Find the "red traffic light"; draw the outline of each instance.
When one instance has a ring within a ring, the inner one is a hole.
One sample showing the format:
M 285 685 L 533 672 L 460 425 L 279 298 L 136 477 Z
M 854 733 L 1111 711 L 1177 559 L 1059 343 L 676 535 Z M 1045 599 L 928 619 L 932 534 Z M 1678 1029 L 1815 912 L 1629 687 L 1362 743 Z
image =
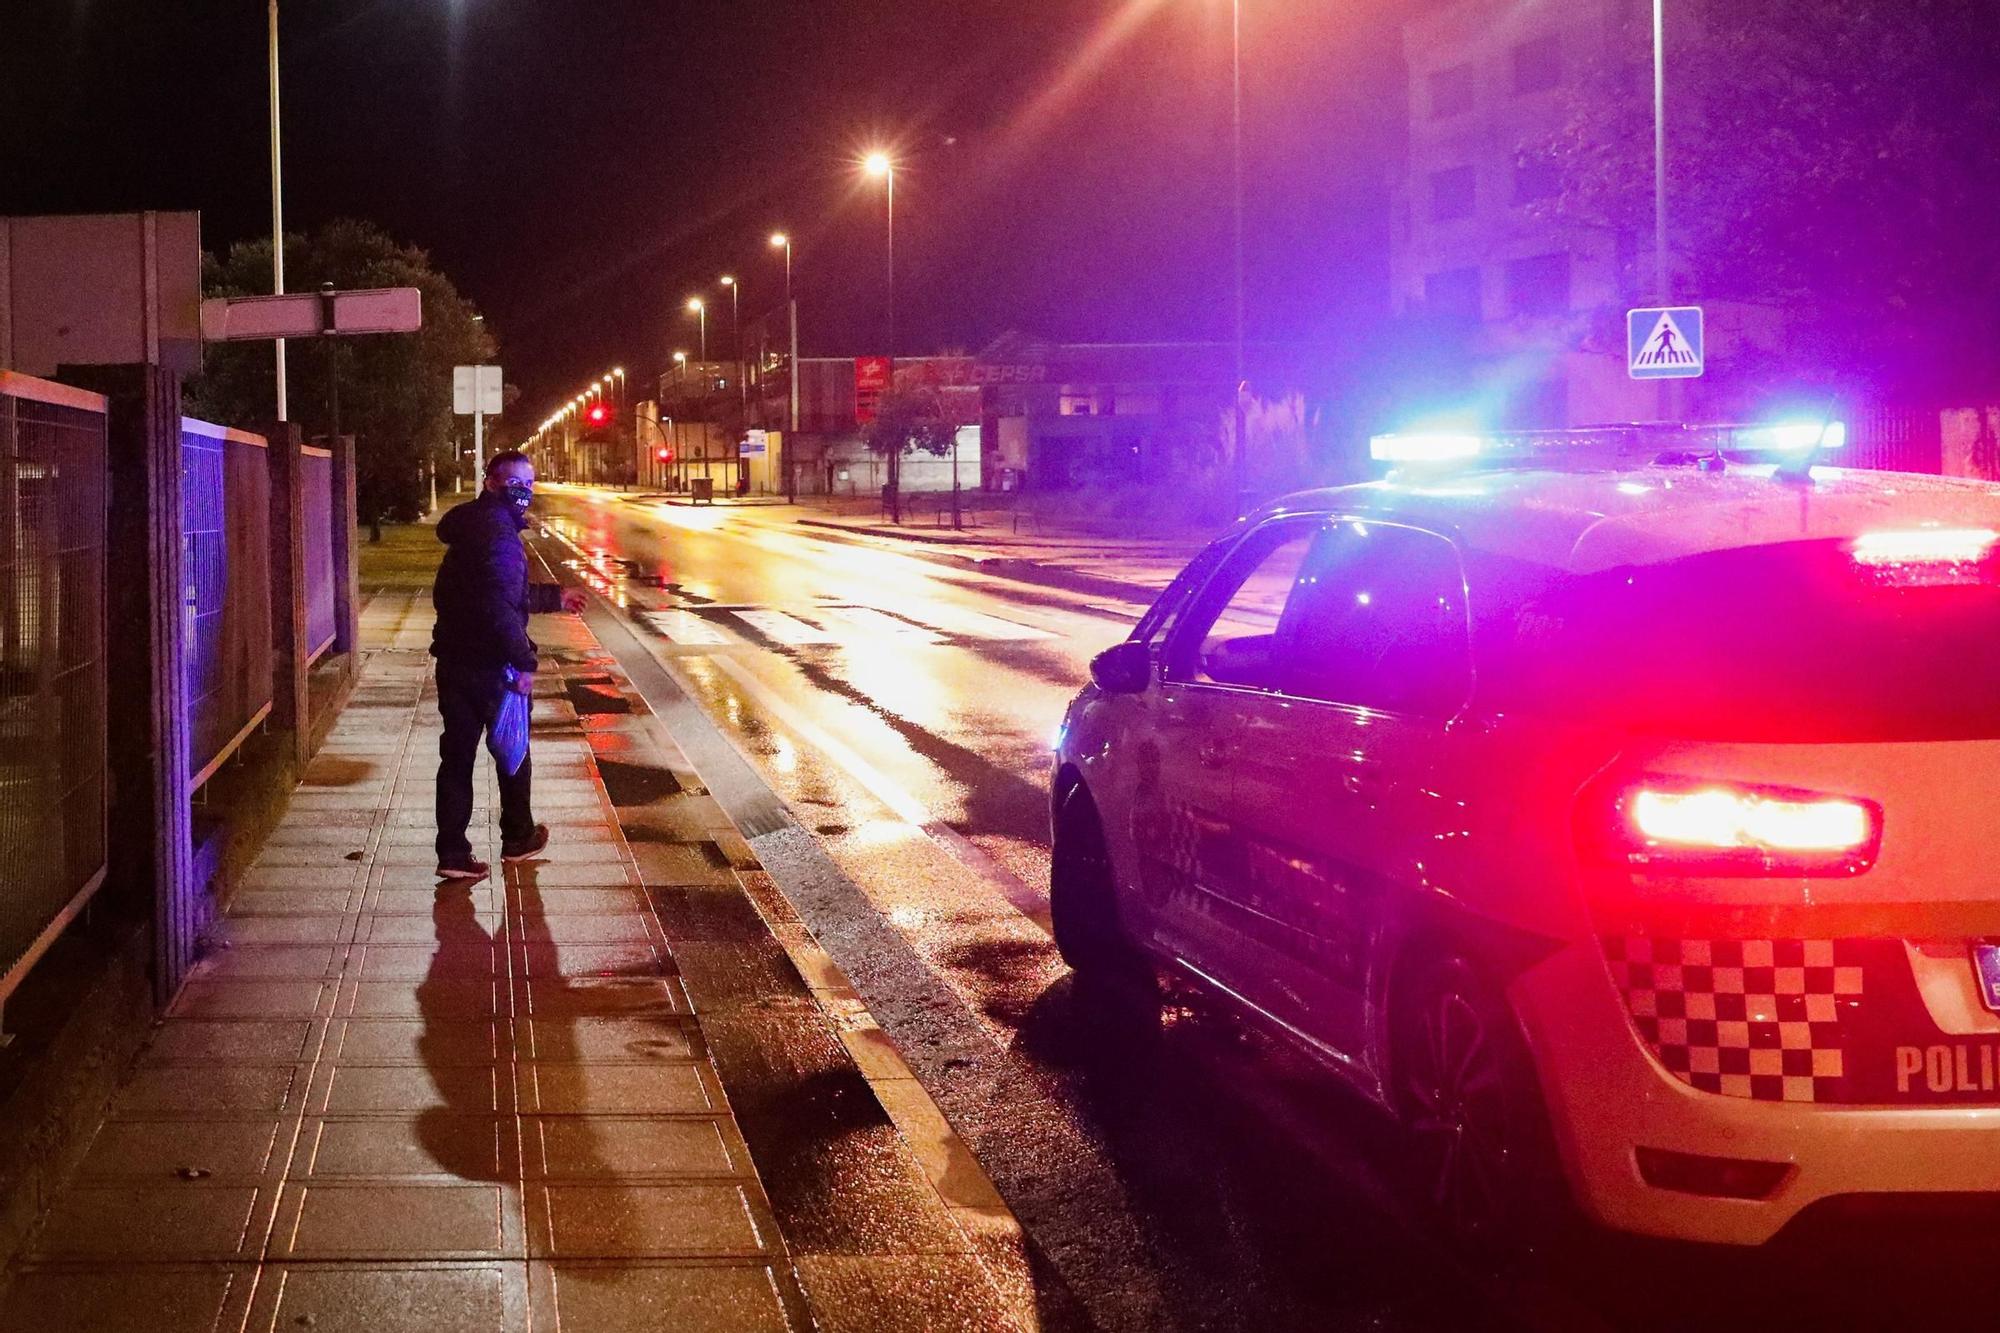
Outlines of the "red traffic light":
M 673 459 L 673 450 L 668 447 L 661 447 L 656 450 L 656 459 L 661 462 L 671 462 Z
M 586 409 L 585 418 L 588 424 L 592 426 L 602 426 L 608 424 L 611 419 L 611 412 L 608 406 L 597 402 Z

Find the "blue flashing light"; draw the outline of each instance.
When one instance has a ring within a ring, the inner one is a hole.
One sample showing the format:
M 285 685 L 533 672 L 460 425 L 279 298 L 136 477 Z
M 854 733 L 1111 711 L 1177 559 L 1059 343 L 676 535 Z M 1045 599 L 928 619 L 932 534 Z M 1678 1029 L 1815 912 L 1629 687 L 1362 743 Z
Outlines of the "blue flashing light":
M 1844 446 L 1846 438 L 1846 423 L 1836 420 L 1821 421 L 1797 420 L 1740 428 L 1732 434 L 1731 447 L 1748 451 L 1763 451 L 1785 453 L 1798 453 L 1821 449 L 1837 449 Z
M 1436 463 L 1461 461 L 1477 457 L 1487 449 L 1488 441 L 1479 435 L 1463 433 L 1426 433 L 1393 433 L 1374 436 L 1370 442 L 1370 454 L 1376 461 L 1399 463 Z

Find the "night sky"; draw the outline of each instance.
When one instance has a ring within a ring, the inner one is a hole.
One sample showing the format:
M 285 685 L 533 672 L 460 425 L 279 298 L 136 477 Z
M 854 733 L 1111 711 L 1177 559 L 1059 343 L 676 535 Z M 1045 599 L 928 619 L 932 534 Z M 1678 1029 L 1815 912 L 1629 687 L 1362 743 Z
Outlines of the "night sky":
M 726 353 L 727 298 L 713 283 L 726 270 L 745 280 L 744 315 L 782 299 L 782 259 L 764 241 L 778 227 L 795 235 L 805 355 L 877 352 L 884 339 L 880 187 L 859 181 L 853 159 L 878 142 L 896 149 L 900 344 L 904 353 L 977 348 L 1004 331 L 1077 340 L 1224 338 L 1229 332 L 1229 0 L 339 0 L 283 0 L 286 203 L 289 229 L 353 215 L 423 248 L 489 316 L 530 422 L 586 375 L 620 363 L 642 377 L 696 337 L 684 298 L 709 290 L 711 354 Z M 268 232 L 264 3 L 259 0 L 9 0 L 0 58 L 0 214 L 199 208 L 209 249 Z M 1386 288 L 1385 157 L 1403 113 L 1392 23 L 1369 0 L 1244 0 L 1251 338 L 1337 342 L 1379 318 Z

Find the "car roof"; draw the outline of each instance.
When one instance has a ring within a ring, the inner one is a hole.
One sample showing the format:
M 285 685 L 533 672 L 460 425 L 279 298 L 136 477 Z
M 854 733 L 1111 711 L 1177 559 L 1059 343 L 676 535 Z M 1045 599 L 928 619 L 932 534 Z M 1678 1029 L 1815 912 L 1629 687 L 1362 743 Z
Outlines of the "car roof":
M 1530 469 L 1403 474 L 1384 481 L 1295 493 L 1264 508 L 1263 517 L 1287 513 L 1342 512 L 1403 521 L 1450 535 L 1464 548 L 1517 558 L 1575 573 L 1659 562 L 1702 553 L 1804 540 L 1853 538 L 1869 532 L 1927 527 L 2000 529 L 2000 484 L 1928 475 L 1816 467 L 1807 480 L 1779 477 L 1773 465 L 1737 464 L 1712 472 L 1679 463 L 1582 470 Z

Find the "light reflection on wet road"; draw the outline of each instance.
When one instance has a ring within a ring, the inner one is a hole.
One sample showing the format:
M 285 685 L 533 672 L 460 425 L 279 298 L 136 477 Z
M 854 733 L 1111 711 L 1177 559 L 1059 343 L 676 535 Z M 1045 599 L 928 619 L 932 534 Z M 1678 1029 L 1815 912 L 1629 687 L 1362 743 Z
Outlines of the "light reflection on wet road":
M 1198 1006 L 1174 1006 L 1143 1031 L 1078 1001 L 1046 931 L 1048 737 L 1096 652 L 1123 637 L 1143 607 L 1013 582 L 879 548 L 820 540 L 758 511 L 631 504 L 596 493 L 552 489 L 538 505 L 549 528 L 586 555 L 598 581 L 852 884 L 854 909 L 880 917 L 865 957 L 826 942 L 1004 1193 L 1036 1245 L 1037 1314 L 1045 1327 L 1398 1329 L 1789 1327 L 1863 1309 L 1776 1255 L 1706 1256 L 1706 1282 L 1662 1283 L 1692 1262 L 1687 1250 L 1609 1241 L 1563 1268 L 1560 1283 L 1479 1279 L 1418 1237 L 1394 1196 L 1394 1139 L 1376 1117 L 1290 1048 Z

